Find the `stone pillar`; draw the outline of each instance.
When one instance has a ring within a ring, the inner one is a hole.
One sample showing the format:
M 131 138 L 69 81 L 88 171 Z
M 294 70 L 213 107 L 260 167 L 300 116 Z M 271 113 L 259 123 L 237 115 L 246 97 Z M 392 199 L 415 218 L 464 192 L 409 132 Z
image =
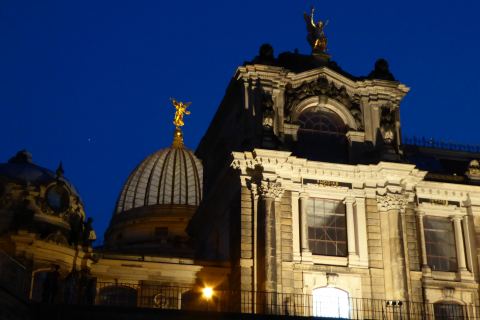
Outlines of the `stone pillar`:
M 470 234 L 471 236 L 470 230 L 470 226 L 469 224 L 470 218 L 469 216 L 465 216 L 462 221 L 463 225 L 464 236 L 465 242 L 465 248 L 467 265 L 467 269 L 471 272 L 473 272 L 474 268 L 472 252 L 472 245 L 470 239 Z
M 404 211 L 408 203 L 408 199 L 406 195 L 401 193 L 388 193 L 377 197 L 378 205 L 382 215 L 382 233 L 383 253 L 386 258 L 384 262 L 385 268 L 385 278 L 387 297 L 389 299 L 406 301 L 408 294 L 407 277 L 406 273 L 408 269 L 405 262 L 405 249 L 403 245 L 403 236 L 400 213 Z
M 423 221 L 425 214 L 421 211 L 417 211 L 417 218 L 420 241 L 421 258 L 422 270 L 424 276 L 431 276 L 431 270 L 428 264 L 428 261 L 426 247 L 425 235 L 424 226 L 424 219 Z
M 291 192 L 292 214 L 292 231 L 293 261 L 301 261 L 301 251 L 300 242 L 301 244 L 300 236 L 301 232 L 300 227 L 301 226 L 300 221 L 299 201 L 299 196 L 298 192 Z
M 253 238 L 253 266 L 252 285 L 253 291 L 258 291 L 258 272 L 257 270 L 259 262 L 258 261 L 258 205 L 259 197 L 257 188 L 257 184 L 252 184 L 251 190 L 252 194 L 253 210 L 252 228 Z M 247 306 L 245 307 L 242 306 L 242 311 L 252 312 L 256 312 L 257 302 L 257 296 L 253 294 L 250 298 L 251 300 L 244 304 Z M 250 301 L 252 304 L 252 308 L 248 308 L 248 304 Z
M 276 294 L 277 290 L 277 267 L 282 268 L 277 262 L 277 233 L 281 231 L 277 229 L 277 220 L 280 216 L 276 217 L 277 212 L 274 207 L 275 200 L 281 197 L 283 190 L 279 182 L 262 181 L 258 189 L 263 209 L 258 211 L 259 219 L 263 223 L 258 227 L 263 229 L 260 229 L 258 234 L 259 238 L 258 246 L 258 250 L 263 256 L 259 256 L 259 262 L 264 262 L 257 265 L 257 272 L 259 276 L 259 291 L 267 292 L 264 295 L 257 298 L 257 304 L 262 304 L 264 308 L 263 312 L 268 313 L 276 313 L 277 298 Z
M 300 214 L 301 236 L 301 247 L 302 261 L 312 262 L 312 256 L 311 252 L 309 248 L 308 239 L 308 223 L 307 214 L 308 198 L 307 194 L 302 193 L 300 196 L 299 209 L 300 207 Z
M 458 270 L 461 273 L 467 271 L 466 264 L 465 250 L 463 238 L 462 225 L 461 226 L 463 217 L 458 215 L 455 215 L 450 217 L 453 222 L 454 226 L 454 232 L 456 247 L 457 260 Z
M 264 211 L 263 213 L 265 217 L 264 233 L 265 235 L 265 257 L 264 261 L 265 271 L 265 285 L 264 287 L 265 291 L 276 291 L 276 241 L 275 218 L 275 212 L 273 209 L 274 198 L 266 196 L 262 198 Z
M 355 225 L 354 210 L 353 206 L 355 199 L 351 197 L 347 197 L 344 201 L 346 205 L 346 217 L 347 235 L 347 239 L 348 257 L 349 261 L 356 259 L 357 252 L 356 245 Z
M 356 198 L 355 205 L 354 205 L 356 216 L 356 220 L 355 218 L 356 223 L 357 251 L 359 258 L 359 266 L 368 266 L 368 249 L 367 230 L 365 206 L 365 198 Z

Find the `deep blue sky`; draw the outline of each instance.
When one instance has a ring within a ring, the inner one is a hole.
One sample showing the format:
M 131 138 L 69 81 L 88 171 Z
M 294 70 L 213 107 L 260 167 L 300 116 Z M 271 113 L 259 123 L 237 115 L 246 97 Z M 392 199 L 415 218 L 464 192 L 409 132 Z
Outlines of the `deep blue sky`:
M 167 100 L 170 96 L 194 102 L 185 129 L 186 144 L 194 150 L 205 131 L 237 66 L 254 57 L 262 43 L 270 42 L 276 53 L 297 49 L 305 53 L 309 52 L 302 13 L 313 3 L 317 8 L 317 17 L 331 20 L 326 29 L 331 54 L 341 67 L 355 75 L 365 75 L 370 72 L 376 59 L 382 56 L 389 61 L 391 70 L 398 79 L 412 88 L 401 107 L 403 134 L 439 138 L 456 142 L 480 144 L 480 105 L 478 95 L 480 91 L 480 34 L 480 1 L 387 1 L 383 0 L 349 1 L 252 0 L 234 1 L 128 1 L 112 0 L 98 1 L 0 0 L 0 137 L 0 162 L 6 162 L 17 150 L 25 148 L 31 152 L 36 163 L 54 170 L 62 160 L 66 176 L 77 186 L 85 203 L 87 214 L 94 217 L 99 239 L 108 224 L 118 193 L 131 170 L 150 153 L 170 145 L 173 131 L 172 121 L 173 109 Z

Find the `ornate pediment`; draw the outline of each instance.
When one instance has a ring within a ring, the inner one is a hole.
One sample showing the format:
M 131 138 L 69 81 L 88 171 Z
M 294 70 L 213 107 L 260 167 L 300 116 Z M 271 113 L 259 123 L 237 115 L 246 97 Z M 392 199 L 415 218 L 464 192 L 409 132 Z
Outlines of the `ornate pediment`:
M 363 128 L 363 118 L 359 103 L 359 98 L 349 95 L 345 86 L 337 87 L 333 82 L 329 82 L 326 77 L 322 76 L 311 82 L 304 81 L 300 86 L 293 88 L 291 84 L 287 84 L 285 88 L 285 114 L 291 121 L 291 116 L 294 109 L 300 102 L 311 97 L 317 97 L 324 96 L 335 100 L 347 108 L 355 119 L 358 128 Z

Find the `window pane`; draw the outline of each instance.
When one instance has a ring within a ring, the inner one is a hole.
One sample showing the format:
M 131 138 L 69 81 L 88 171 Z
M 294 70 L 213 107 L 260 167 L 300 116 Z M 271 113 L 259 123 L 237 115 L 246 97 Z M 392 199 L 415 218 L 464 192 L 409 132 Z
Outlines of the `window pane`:
M 432 217 L 424 217 L 424 226 L 427 257 L 428 263 L 432 270 L 439 271 L 457 271 L 457 262 L 455 242 L 453 226 L 452 222 L 448 218 Z
M 347 237 L 346 228 L 345 213 L 346 207 L 341 201 L 313 198 L 308 200 L 307 211 L 308 234 L 309 242 L 309 247 L 313 254 L 335 256 L 346 256 L 347 251 L 346 246 Z
M 437 303 L 435 304 L 434 305 L 434 313 L 435 319 L 443 320 L 458 319 L 466 319 L 465 316 L 464 310 L 462 305 L 451 303 Z

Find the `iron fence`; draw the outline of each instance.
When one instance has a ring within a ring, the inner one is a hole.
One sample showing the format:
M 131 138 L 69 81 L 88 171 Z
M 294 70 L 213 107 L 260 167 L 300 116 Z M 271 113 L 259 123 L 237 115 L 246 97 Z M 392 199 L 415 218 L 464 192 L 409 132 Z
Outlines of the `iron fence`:
M 97 295 L 94 303 L 101 305 L 108 305 L 180 310 L 222 312 L 248 313 L 293 316 L 362 319 L 386 319 L 390 320 L 407 319 L 480 319 L 479 308 L 474 306 L 468 306 L 446 302 L 434 304 L 418 302 L 390 301 L 349 297 L 345 298 L 325 297 L 319 299 L 312 295 L 306 294 L 223 290 L 215 289 L 211 298 L 206 298 L 202 293 L 201 288 L 130 284 L 126 283 L 112 283 L 98 282 L 97 287 Z
M 418 137 L 407 137 L 403 136 L 402 139 L 402 143 L 406 145 L 412 145 L 420 147 L 440 149 L 455 151 L 467 152 L 472 153 L 480 153 L 480 145 L 463 144 L 459 143 L 454 143 L 450 141 L 446 141 L 432 138 Z

